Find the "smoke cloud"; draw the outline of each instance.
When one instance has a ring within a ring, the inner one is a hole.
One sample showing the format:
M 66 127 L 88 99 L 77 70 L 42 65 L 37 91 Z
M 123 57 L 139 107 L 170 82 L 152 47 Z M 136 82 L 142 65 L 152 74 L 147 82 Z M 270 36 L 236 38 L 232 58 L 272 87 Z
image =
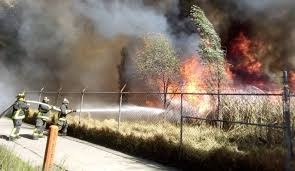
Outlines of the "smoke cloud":
M 231 40 L 241 32 L 245 33 L 252 41 L 261 42 L 263 46 L 259 48 L 256 52 L 258 60 L 262 63 L 263 70 L 268 76 L 273 77 L 285 69 L 295 70 L 295 45 L 294 41 L 295 27 L 295 1 L 291 0 L 284 0 L 280 1 L 272 0 L 263 0 L 259 1 L 253 0 L 242 0 L 238 1 L 232 0 L 215 0 L 210 3 L 206 0 L 203 0 L 198 4 L 201 5 L 219 32 L 223 42 L 224 48 L 228 48 Z
M 256 10 L 264 10 L 266 9 L 276 7 L 274 8 L 281 7 L 289 7 L 293 5 L 294 7 L 294 1 L 292 0 L 279 0 L 281 1 L 273 0 L 262 0 L 258 1 L 254 0 L 242 0 L 237 3 L 240 3 L 241 7 L 244 6 L 248 7 L 247 6 Z
M 198 35 L 185 27 L 189 20 L 180 21 L 177 17 L 179 15 L 178 4 L 178 0 L 81 0 L 66 1 L 54 0 L 49 1 L 43 0 L 24 0 L 20 1 L 8 0 L 0 0 L 0 64 L 1 68 L 0 81 L 0 92 L 3 98 L 10 97 L 17 92 L 23 90 L 38 90 L 44 86 L 48 90 L 56 90 L 61 87 L 65 90 L 79 90 L 86 87 L 90 90 L 115 91 L 119 89 L 119 83 L 118 66 L 121 62 L 121 58 L 122 48 L 127 46 L 130 42 L 143 34 L 151 32 L 164 33 L 174 42 L 176 49 L 183 54 L 188 54 L 195 51 L 198 43 Z M 0 104 L 4 101 L 1 99 Z
M 187 1 L 169 0 L 75 0 L 70 1 L 50 0 L 24 0 L 20 1 L 10 0 L 0 0 L 0 91 L 1 95 L 0 104 L 8 103 L 7 97 L 13 99 L 17 91 L 41 89 L 44 85 L 47 90 L 56 90 L 61 87 L 65 90 L 79 90 L 86 87 L 90 90 L 115 91 L 119 89 L 119 80 L 118 67 L 121 63 L 122 49 L 126 48 L 140 36 L 146 33 L 153 32 L 166 34 L 173 43 L 180 56 L 189 56 L 197 50 L 199 37 L 187 16 L 179 7 L 179 3 L 183 4 Z M 263 0 L 259 1 L 253 0 L 215 0 L 211 1 L 201 0 L 196 3 L 201 6 L 215 26 L 221 37 L 225 49 L 229 44 L 230 40 L 240 31 L 244 31 L 252 39 L 262 40 L 266 51 L 257 56 L 262 63 L 264 72 L 271 75 L 285 68 L 295 69 L 295 9 L 295 0 Z M 185 10 L 189 11 L 188 5 Z
M 156 11 L 153 8 L 145 6 L 142 1 L 114 1 L 111 3 L 106 3 L 102 1 L 90 0 L 84 2 L 76 1 L 75 6 L 80 13 L 93 21 L 96 31 L 106 37 L 109 38 L 122 34 L 132 36 L 136 36 L 141 35 L 148 32 L 160 32 L 165 33 L 168 29 L 168 24 L 166 18 L 163 14 Z

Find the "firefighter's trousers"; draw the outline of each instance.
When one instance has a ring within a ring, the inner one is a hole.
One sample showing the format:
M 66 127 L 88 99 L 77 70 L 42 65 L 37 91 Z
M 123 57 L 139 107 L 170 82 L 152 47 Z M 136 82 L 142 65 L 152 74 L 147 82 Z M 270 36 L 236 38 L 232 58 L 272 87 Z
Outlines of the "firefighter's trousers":
M 44 136 L 44 131 L 46 127 L 46 121 L 45 119 L 37 118 L 36 121 L 35 128 L 33 133 L 33 137 L 36 138 L 40 138 Z
M 20 126 L 21 128 L 22 123 L 22 119 L 13 119 L 13 123 L 14 127 L 11 132 L 10 137 L 10 138 L 14 139 L 15 138 L 19 138 Z
M 60 118 L 58 121 L 59 132 L 63 135 L 66 135 L 67 133 L 68 124 L 66 119 L 64 118 Z

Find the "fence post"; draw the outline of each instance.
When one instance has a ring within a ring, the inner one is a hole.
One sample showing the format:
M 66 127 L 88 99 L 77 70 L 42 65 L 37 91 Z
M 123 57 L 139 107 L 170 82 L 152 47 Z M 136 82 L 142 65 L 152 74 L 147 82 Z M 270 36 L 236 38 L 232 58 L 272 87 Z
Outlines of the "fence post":
M 79 126 L 81 122 L 81 112 L 83 107 L 84 101 L 84 96 L 86 89 L 87 88 L 84 88 L 81 93 L 81 101 L 80 105 L 79 118 Z
M 61 86 L 57 93 L 56 102 L 55 106 L 56 105 L 57 107 L 58 103 L 59 97 L 62 90 L 62 88 Z
M 54 158 L 56 143 L 58 135 L 58 127 L 54 125 L 52 125 L 51 127 L 50 125 L 49 133 L 48 135 L 46 148 L 45 153 L 43 165 L 43 171 L 49 171 L 53 170 L 53 166 Z
M 220 100 L 221 102 L 220 97 L 220 84 L 221 80 L 220 75 L 220 70 L 219 61 L 217 65 L 218 72 L 217 70 L 218 73 L 217 74 L 218 79 L 217 77 L 218 81 L 217 85 L 218 87 L 218 95 L 217 97 L 218 99 L 217 104 L 218 102 L 217 107 L 218 119 L 221 120 L 223 120 L 223 117 L 220 112 Z M 219 122 L 219 128 L 222 129 L 223 127 L 223 122 Z
M 42 87 L 40 91 L 39 98 L 39 102 L 41 102 L 41 98 L 43 93 L 44 87 Z
M 180 104 L 180 137 L 179 152 L 179 158 L 180 160 L 182 156 L 182 152 L 183 136 L 183 93 L 181 93 Z
M 291 166 L 292 150 L 291 130 L 290 125 L 290 93 L 288 83 L 288 73 L 289 72 L 285 71 L 283 73 L 283 86 L 284 84 L 283 91 L 283 109 L 284 127 L 285 141 L 287 153 L 286 155 L 285 168 L 286 171 L 291 171 Z
M 121 118 L 121 114 L 122 100 L 123 96 L 122 98 L 123 94 L 123 92 L 126 86 L 126 84 L 125 84 L 120 91 L 120 96 L 119 107 L 118 122 L 118 131 L 120 131 L 120 126 Z

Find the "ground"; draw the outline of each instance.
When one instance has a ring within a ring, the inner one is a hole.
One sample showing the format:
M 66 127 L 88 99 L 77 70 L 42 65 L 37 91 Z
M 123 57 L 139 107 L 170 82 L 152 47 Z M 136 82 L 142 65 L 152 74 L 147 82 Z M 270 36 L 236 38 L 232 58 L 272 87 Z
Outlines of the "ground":
M 173 168 L 169 168 L 156 163 L 138 158 L 128 155 L 100 146 L 96 145 L 77 139 L 69 137 L 58 137 L 56 150 L 55 157 L 55 165 L 63 167 L 67 170 L 74 171 L 78 171 L 85 170 L 89 171 L 94 170 L 115 171 L 119 170 L 122 171 L 126 170 L 130 171 L 137 170 L 153 171 L 160 170 L 176 170 Z M 0 121 L 0 143 L 6 146 L 10 149 L 14 151 L 22 160 L 28 161 L 34 166 L 41 166 L 43 161 L 47 137 L 37 140 L 32 140 L 31 136 L 33 129 L 32 125 L 23 124 L 20 134 L 21 134 L 22 138 L 13 142 L 7 141 L 7 137 L 12 129 L 12 121 L 3 117 Z

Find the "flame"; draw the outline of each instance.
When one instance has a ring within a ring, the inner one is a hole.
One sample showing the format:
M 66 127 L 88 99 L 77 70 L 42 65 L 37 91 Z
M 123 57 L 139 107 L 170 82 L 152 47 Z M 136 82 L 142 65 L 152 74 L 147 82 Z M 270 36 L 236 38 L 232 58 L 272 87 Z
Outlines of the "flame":
M 276 88 L 267 91 L 277 92 L 281 92 L 280 87 L 276 86 L 263 72 L 262 64 L 259 60 L 259 56 L 267 53 L 267 49 L 262 41 L 252 40 L 242 32 L 230 42 L 229 54 L 232 65 L 226 64 L 224 67 L 226 80 L 229 82 L 236 81 L 238 76 L 243 79 L 243 82 L 238 84 L 221 84 L 219 88 L 225 92 L 244 92 L 243 89 L 248 85 L 252 85 L 248 91 L 255 92 L 259 91 L 264 92 L 268 88 Z M 216 110 L 217 98 L 209 95 L 197 95 L 192 93 L 205 93 L 215 91 L 218 89 L 213 87 L 208 82 L 213 76 L 209 69 L 211 68 L 203 64 L 202 66 L 201 59 L 196 55 L 195 55 L 182 59 L 180 70 L 180 82 L 169 82 L 168 93 L 182 92 L 188 93 L 183 95 L 183 104 L 184 110 L 190 111 L 189 113 L 195 116 L 203 117 Z M 167 97 L 169 104 L 176 106 L 180 106 L 180 95 L 168 94 Z M 295 81 L 295 72 L 290 72 L 290 87 L 295 90 Z M 161 100 L 157 101 L 153 100 L 145 102 L 149 106 L 160 106 Z M 159 78 L 156 86 L 163 90 L 163 82 Z
M 205 69 L 205 67 L 201 65 L 199 58 L 196 56 L 192 56 L 184 61 L 182 64 L 181 71 L 181 77 L 183 80 L 182 91 L 185 92 L 205 93 L 207 89 L 207 85 L 205 84 L 205 80 L 204 78 L 209 76 L 209 72 Z M 190 106 L 198 110 L 198 115 L 200 115 L 207 114 L 211 109 L 212 111 L 212 98 L 209 96 L 204 96 L 189 94 L 184 96 L 184 101 Z
M 290 89 L 294 91 L 295 91 L 295 71 L 291 71 L 289 74 L 289 79 Z
M 184 82 L 184 86 L 183 86 L 182 90 L 186 92 L 198 92 L 203 91 L 206 87 L 203 80 L 202 81 L 203 65 L 202 67 L 196 56 L 194 56 L 187 59 L 182 63 L 181 72 L 181 76 Z
M 237 69 L 243 70 L 249 74 L 254 75 L 260 75 L 262 70 L 262 64 L 258 61 L 257 57 L 253 52 L 253 48 L 255 45 L 260 46 L 262 45 L 259 43 L 253 43 L 248 37 L 247 38 L 243 32 L 240 32 L 238 36 L 231 42 L 230 54 L 236 58 L 235 60 L 237 60 L 237 65 L 234 67 Z
M 247 85 L 252 85 L 257 87 L 263 90 L 268 90 L 276 87 L 269 77 L 263 71 L 263 65 L 259 59 L 260 59 L 269 53 L 269 48 L 264 41 L 257 38 L 252 40 L 243 32 L 241 32 L 230 42 L 227 57 L 229 61 L 233 66 L 231 70 L 235 75 L 234 81 L 237 82 L 238 80 Z

